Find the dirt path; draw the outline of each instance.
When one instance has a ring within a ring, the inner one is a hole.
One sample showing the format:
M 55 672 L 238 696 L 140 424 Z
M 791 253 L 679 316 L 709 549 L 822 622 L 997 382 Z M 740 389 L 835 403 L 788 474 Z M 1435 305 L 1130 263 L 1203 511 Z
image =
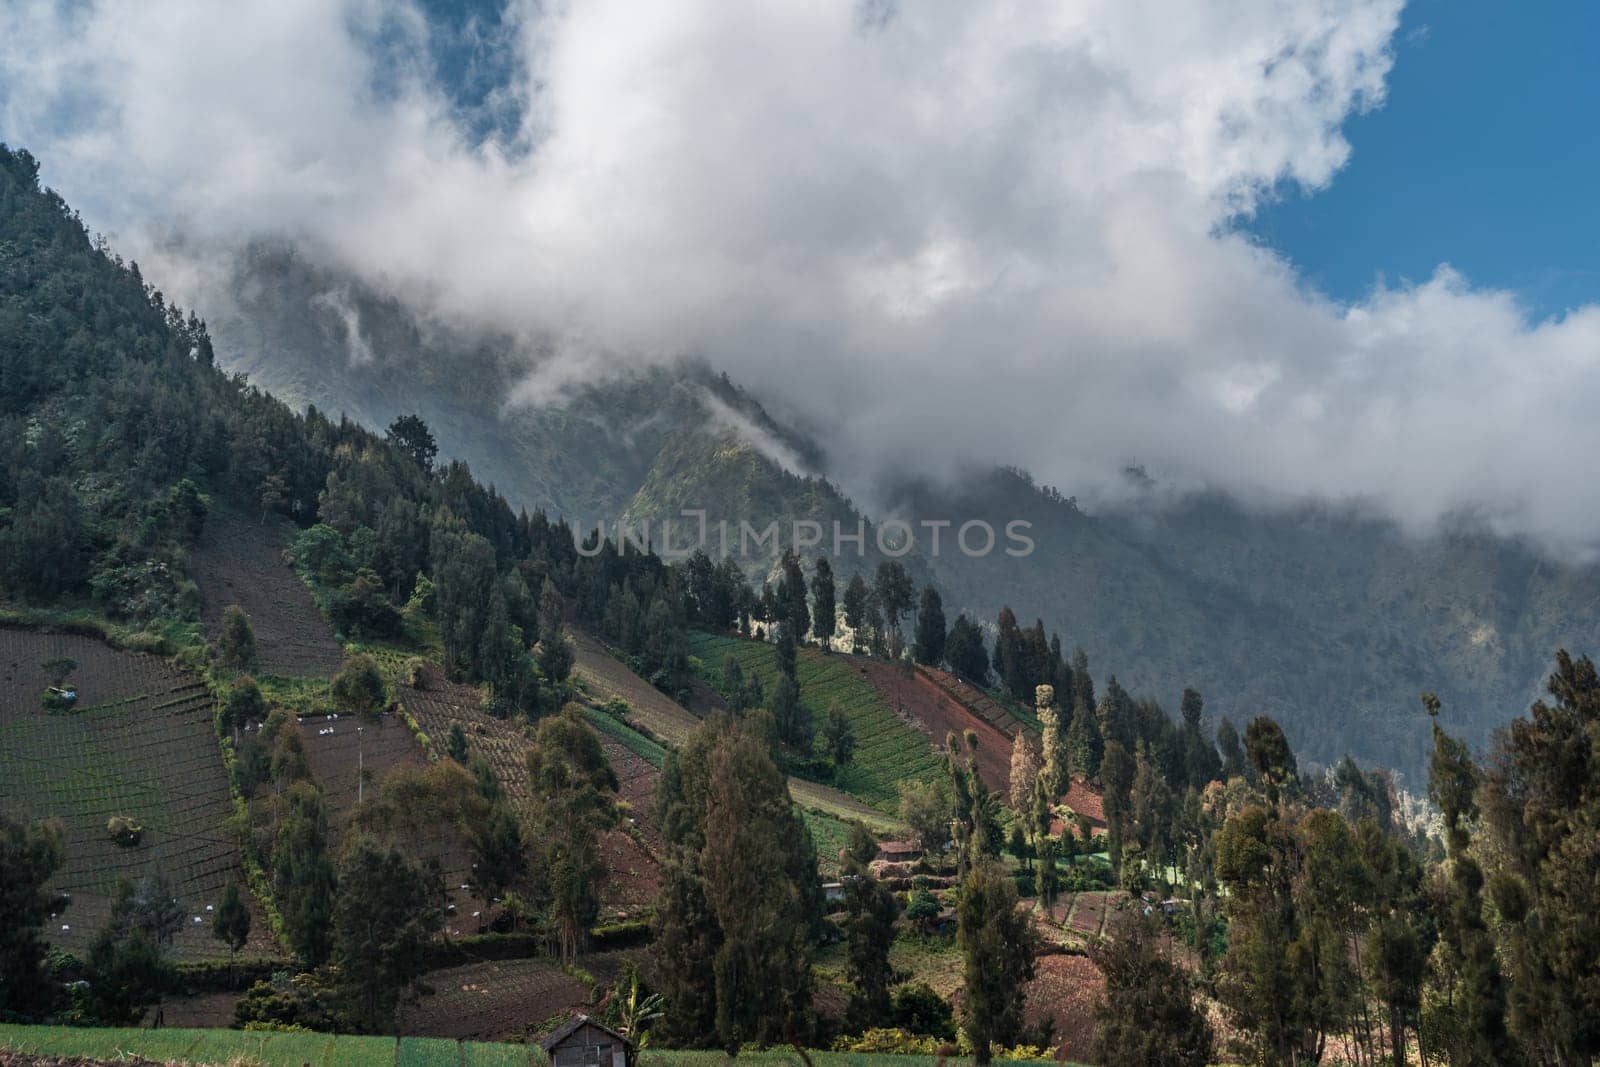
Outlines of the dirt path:
M 342 649 L 311 593 L 283 557 L 285 543 L 278 527 L 256 525 L 227 515 L 208 518 L 201 540 L 190 556 L 190 569 L 202 597 L 201 615 L 208 637 L 217 637 L 225 608 L 236 603 L 246 612 L 255 635 L 259 672 L 292 677 L 332 677 L 342 661 Z

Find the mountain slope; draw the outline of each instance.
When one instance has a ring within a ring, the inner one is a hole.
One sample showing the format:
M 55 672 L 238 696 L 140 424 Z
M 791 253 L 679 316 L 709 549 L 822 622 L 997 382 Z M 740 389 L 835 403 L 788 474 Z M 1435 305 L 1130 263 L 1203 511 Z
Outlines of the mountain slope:
M 947 618 L 962 609 L 988 623 L 1008 603 L 1025 626 L 1036 617 L 1087 652 L 1096 678 L 1114 672 L 1131 691 L 1174 707 L 1185 684 L 1202 689 L 1210 710 L 1241 722 L 1260 713 L 1278 717 L 1305 758 L 1329 764 L 1347 753 L 1421 775 L 1428 730 L 1417 695 L 1432 689 L 1444 698 L 1446 722 L 1478 743 L 1528 704 L 1556 647 L 1591 650 L 1600 645 L 1600 571 L 1546 559 L 1528 545 L 1467 530 L 1422 540 L 1353 509 L 1311 506 L 1265 513 L 1214 492 L 1092 515 L 1014 471 L 996 470 L 943 489 L 910 482 L 893 501 L 896 515 L 988 520 L 998 532 L 1012 519 L 1028 520 L 1037 549 L 1025 559 L 998 552 L 973 560 L 953 548 L 948 530 L 937 558 L 920 549 L 904 559 L 918 582 L 933 579 L 944 593 Z M 869 556 L 835 563 L 841 575 L 876 566 L 870 522 L 831 481 L 819 450 L 771 420 L 758 402 L 725 379 L 691 364 L 586 386 L 547 406 L 506 408 L 503 401 L 528 366 L 508 339 L 465 338 L 282 246 L 260 245 L 237 255 L 217 307 L 206 306 L 220 362 L 279 394 L 381 427 L 400 412 L 417 411 L 432 425 L 445 453 L 465 460 L 516 503 L 591 523 L 601 518 L 658 524 L 686 509 L 706 509 L 714 533 L 717 518 L 754 523 L 808 519 L 850 530 L 867 521 Z M 760 558 L 746 568 L 760 576 L 772 561 Z

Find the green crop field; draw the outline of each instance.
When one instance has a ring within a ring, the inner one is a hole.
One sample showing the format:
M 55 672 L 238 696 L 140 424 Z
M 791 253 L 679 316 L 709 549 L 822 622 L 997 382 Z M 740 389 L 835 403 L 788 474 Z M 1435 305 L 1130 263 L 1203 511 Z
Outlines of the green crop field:
M 608 713 L 594 708 L 586 708 L 585 718 L 596 730 L 612 738 L 653 766 L 659 768 L 665 759 L 666 750 L 663 746 L 640 733 L 627 724 Z
M 70 1028 L 0 1024 L 0 1048 L 27 1054 L 86 1057 L 113 1061 L 134 1055 L 156 1060 L 199 1065 L 222 1065 L 237 1058 L 270 1067 L 451 1067 L 543 1067 L 549 1060 L 538 1047 L 449 1040 L 224 1030 Z M 971 1059 L 900 1055 L 808 1052 L 814 1067 L 933 1067 L 938 1062 L 964 1067 Z M 638 1067 L 722 1067 L 730 1061 L 720 1051 L 676 1051 L 649 1049 L 638 1054 Z M 741 1053 L 736 1062 L 764 1067 L 800 1067 L 800 1058 L 793 1050 L 777 1049 Z M 1055 1061 L 1006 1061 L 1029 1067 L 1046 1067 Z
M 461 1044 L 455 1040 L 411 1037 L 400 1038 L 395 1059 L 396 1067 L 460 1067 L 462 1056 Z
M 898 783 L 907 779 L 926 780 L 942 772 L 941 762 L 923 733 L 897 715 L 853 665 L 852 657 L 840 655 L 823 656 L 818 650 L 807 648 L 799 651 L 797 669 L 802 703 L 810 712 L 819 732 L 830 705 L 836 700 L 855 730 L 856 746 L 853 762 L 840 769 L 830 784 L 880 810 L 894 811 L 898 801 Z M 701 677 L 721 692 L 724 662 L 731 655 L 736 659 L 747 677 L 753 673 L 761 678 L 765 693 L 771 695 L 778 681 L 772 645 L 762 642 L 696 632 L 690 635 L 690 653 L 700 662 Z

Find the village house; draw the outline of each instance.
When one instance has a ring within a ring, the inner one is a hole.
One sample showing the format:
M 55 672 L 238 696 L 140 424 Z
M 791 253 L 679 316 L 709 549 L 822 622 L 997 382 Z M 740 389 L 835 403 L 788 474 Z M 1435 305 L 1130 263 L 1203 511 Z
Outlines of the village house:
M 890 863 L 915 863 L 922 855 L 922 849 L 915 841 L 886 841 L 879 844 L 875 860 Z
M 633 1046 L 622 1034 L 580 1013 L 540 1041 L 539 1045 L 547 1054 L 552 1067 L 631 1067 L 633 1056 Z

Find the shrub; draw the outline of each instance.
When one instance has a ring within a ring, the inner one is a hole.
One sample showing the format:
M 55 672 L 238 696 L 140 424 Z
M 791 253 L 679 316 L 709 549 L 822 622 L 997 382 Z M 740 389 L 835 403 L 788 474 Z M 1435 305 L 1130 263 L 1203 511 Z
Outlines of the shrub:
M 143 827 L 137 821 L 127 816 L 117 815 L 109 818 L 107 824 L 107 834 L 116 844 L 122 847 L 133 847 L 138 845 L 142 839 Z
M 388 703 L 387 689 L 375 660 L 368 654 L 358 654 L 345 661 L 332 683 L 331 695 L 338 706 L 369 717 L 376 716 Z
M 900 1028 L 872 1028 L 864 1031 L 858 1036 L 841 1036 L 834 1041 L 833 1050 L 840 1052 L 893 1054 L 910 1055 L 914 1054 L 933 1055 L 938 1053 L 943 1042 L 938 1038 L 924 1035 L 920 1036 Z

